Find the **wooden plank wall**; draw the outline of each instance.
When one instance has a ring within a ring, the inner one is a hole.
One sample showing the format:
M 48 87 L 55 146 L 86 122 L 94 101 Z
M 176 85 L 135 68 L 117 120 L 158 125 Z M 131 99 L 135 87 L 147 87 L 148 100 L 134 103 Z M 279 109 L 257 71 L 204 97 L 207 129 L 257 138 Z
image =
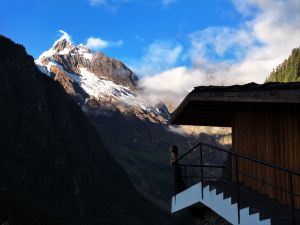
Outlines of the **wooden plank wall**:
M 279 165 L 283 167 L 295 170 L 300 172 L 300 112 L 299 107 L 289 107 L 287 108 L 258 110 L 250 109 L 241 109 L 236 112 L 233 117 L 232 130 L 232 144 L 233 150 L 252 157 Z M 265 166 L 260 166 L 242 158 L 239 163 L 239 171 L 250 175 L 284 189 L 289 190 L 289 178 L 287 174 Z M 290 194 L 286 194 L 260 182 L 250 179 L 243 175 L 241 179 L 245 184 L 261 192 L 279 200 L 285 203 L 290 203 Z M 293 175 L 294 184 L 293 189 L 300 196 L 300 178 Z M 300 197 L 296 197 L 296 206 L 300 209 Z

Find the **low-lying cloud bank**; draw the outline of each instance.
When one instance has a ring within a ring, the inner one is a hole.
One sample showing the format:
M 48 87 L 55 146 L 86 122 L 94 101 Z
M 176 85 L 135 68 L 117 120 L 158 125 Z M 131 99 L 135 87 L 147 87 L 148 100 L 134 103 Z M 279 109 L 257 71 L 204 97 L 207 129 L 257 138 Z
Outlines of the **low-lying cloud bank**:
M 178 104 L 193 87 L 203 85 L 222 85 L 241 84 L 251 82 L 263 83 L 270 72 L 288 56 L 293 48 L 300 46 L 300 5 L 298 0 L 288 0 L 284 1 L 276 0 L 233 0 L 233 3 L 242 16 L 246 16 L 252 19 L 247 20 L 237 28 L 221 27 L 210 27 L 204 30 L 196 31 L 189 35 L 191 46 L 189 50 L 184 52 L 180 44 L 175 45 L 170 48 L 164 48 L 163 54 L 166 56 L 157 61 L 154 52 L 158 55 L 159 49 L 155 48 L 151 49 L 145 54 L 144 61 L 149 66 L 144 66 L 142 72 L 149 75 L 142 78 L 140 82 L 140 87 L 144 89 L 142 97 L 153 103 L 163 101 Z M 171 67 L 182 57 L 189 57 L 192 67 Z M 152 62 L 156 62 L 154 70 L 150 65 L 148 58 Z M 158 71 L 161 67 L 163 69 L 153 75 L 153 71 Z M 228 55 L 231 57 L 222 57 Z M 166 65 L 170 67 L 165 68 Z

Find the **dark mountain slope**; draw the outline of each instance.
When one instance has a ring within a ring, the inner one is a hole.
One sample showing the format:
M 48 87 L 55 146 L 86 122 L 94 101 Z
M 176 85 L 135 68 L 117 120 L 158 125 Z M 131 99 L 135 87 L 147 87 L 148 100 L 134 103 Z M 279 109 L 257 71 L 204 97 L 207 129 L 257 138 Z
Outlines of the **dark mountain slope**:
M 170 203 L 171 197 L 174 193 L 173 180 L 172 171 L 169 164 L 170 154 L 170 147 L 175 144 L 180 148 L 180 155 L 187 151 L 195 144 L 200 141 L 218 145 L 218 141 L 220 137 L 212 135 L 201 134 L 197 136 L 183 136 L 170 131 L 166 125 L 152 123 L 148 121 L 142 121 L 131 115 L 124 115 L 118 112 L 111 112 L 102 115 L 97 113 L 93 114 L 90 110 L 87 116 L 98 130 L 100 135 L 103 139 L 103 143 L 112 155 L 124 168 L 127 172 L 137 190 L 146 195 L 149 199 L 158 204 L 166 209 L 170 209 Z M 210 161 L 215 160 L 219 163 L 224 161 L 222 154 L 218 154 Z
M 11 225 L 28 224 L 32 225 L 39 224 L 84 224 L 129 225 L 173 224 L 167 216 L 148 202 L 136 192 L 125 173 L 115 161 L 107 152 L 100 141 L 96 130 L 90 124 L 79 108 L 67 95 L 61 85 L 39 72 L 34 65 L 33 58 L 27 55 L 23 46 L 17 45 L 0 35 L 0 175 L 1 179 L 0 188 L 0 224 L 7 220 Z

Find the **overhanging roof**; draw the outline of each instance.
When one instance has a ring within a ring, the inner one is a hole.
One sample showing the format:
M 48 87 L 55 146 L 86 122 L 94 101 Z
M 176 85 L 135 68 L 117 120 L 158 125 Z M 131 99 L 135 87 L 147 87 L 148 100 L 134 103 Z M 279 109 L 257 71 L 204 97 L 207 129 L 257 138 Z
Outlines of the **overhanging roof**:
M 171 124 L 184 125 L 222 126 L 231 126 L 231 119 L 234 111 L 238 108 L 246 106 L 249 107 L 267 107 L 283 105 L 291 105 L 300 104 L 300 82 L 293 82 L 289 83 L 269 83 L 261 84 L 251 83 L 243 85 L 225 86 L 203 86 L 195 87 L 193 91 L 187 95 L 187 96 L 171 115 Z

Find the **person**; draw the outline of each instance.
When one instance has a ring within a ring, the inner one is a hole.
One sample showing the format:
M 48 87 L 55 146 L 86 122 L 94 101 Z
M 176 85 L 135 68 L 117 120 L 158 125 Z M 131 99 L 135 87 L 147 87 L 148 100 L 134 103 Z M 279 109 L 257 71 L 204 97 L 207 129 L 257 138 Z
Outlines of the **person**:
M 176 194 L 184 190 L 185 189 L 185 185 L 182 176 L 182 172 L 180 167 L 177 161 L 178 157 L 178 147 L 175 145 L 174 144 L 171 148 L 170 166 L 172 167 L 174 177 L 175 189 Z

